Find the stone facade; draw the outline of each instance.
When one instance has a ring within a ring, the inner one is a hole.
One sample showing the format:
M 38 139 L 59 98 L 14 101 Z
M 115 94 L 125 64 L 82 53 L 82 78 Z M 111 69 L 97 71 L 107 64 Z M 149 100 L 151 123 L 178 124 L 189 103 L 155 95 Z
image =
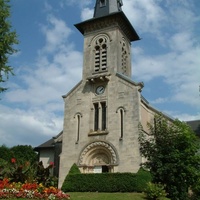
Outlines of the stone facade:
M 79 166 L 80 170 L 84 173 L 117 172 L 137 172 L 142 161 L 139 151 L 138 136 L 139 133 L 138 126 L 141 121 L 141 90 L 144 84 L 135 82 L 131 80 L 131 42 L 139 39 L 139 37 L 122 11 L 119 8 L 119 12 L 107 13 L 104 17 L 96 18 L 75 25 L 84 36 L 84 57 L 82 81 L 73 88 L 68 94 L 63 97 L 65 102 L 65 109 L 62 148 L 62 152 L 60 156 L 59 186 L 61 186 L 71 166 L 75 163 Z M 112 0 L 110 4 L 116 1 Z

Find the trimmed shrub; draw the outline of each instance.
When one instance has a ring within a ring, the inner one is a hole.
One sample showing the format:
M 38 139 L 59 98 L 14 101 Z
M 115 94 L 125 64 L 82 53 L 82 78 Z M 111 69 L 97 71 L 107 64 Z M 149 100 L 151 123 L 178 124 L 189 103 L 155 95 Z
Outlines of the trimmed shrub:
M 75 162 L 70 169 L 68 174 L 72 175 L 73 174 L 80 174 L 81 173 L 77 165 L 76 164 Z
M 62 186 L 62 191 L 67 192 L 120 192 L 142 192 L 145 190 L 147 183 L 151 181 L 151 177 L 150 173 L 146 171 L 141 169 L 138 173 L 116 173 L 86 174 L 68 174 L 66 177 L 64 182 Z
M 147 187 L 145 191 L 145 193 L 147 197 L 147 199 L 152 200 L 158 200 L 162 198 L 167 196 L 167 194 L 165 190 L 163 185 L 161 184 L 156 184 L 149 182 L 147 185 Z

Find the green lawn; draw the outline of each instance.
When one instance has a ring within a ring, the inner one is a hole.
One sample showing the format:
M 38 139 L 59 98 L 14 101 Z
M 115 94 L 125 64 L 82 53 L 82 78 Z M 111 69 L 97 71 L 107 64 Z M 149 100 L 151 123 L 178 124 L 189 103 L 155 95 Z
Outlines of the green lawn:
M 97 193 L 89 192 L 82 193 L 74 192 L 70 192 L 70 200 L 145 200 L 145 195 L 140 193 L 101 193 L 95 192 Z M 8 199 L 11 200 L 24 200 L 26 199 L 22 199 L 18 198 L 19 199 Z M 168 200 L 170 199 L 164 198 L 161 200 Z
M 143 200 L 145 199 L 143 194 L 133 193 L 97 193 L 99 192 L 93 193 L 75 193 L 71 192 L 73 193 L 69 193 L 71 198 L 69 199 L 72 200 L 104 200 L 134 200 Z
M 89 192 L 82 193 L 74 192 L 70 192 L 70 200 L 134 200 L 143 200 L 145 199 L 143 194 L 131 193 L 101 193 L 95 192 L 97 193 Z M 17 199 L 8 199 L 11 200 L 24 200 L 26 199 L 19 198 Z

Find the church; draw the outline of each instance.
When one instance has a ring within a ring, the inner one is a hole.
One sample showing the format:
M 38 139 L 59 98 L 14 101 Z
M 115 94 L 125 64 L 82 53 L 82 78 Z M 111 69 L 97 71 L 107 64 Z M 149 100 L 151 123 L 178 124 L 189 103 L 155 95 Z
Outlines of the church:
M 59 176 L 59 186 L 60 188 L 71 166 L 76 163 L 82 173 L 127 172 L 137 172 L 143 160 L 140 154 L 138 141 L 139 131 L 139 124 L 143 125 L 143 131 L 148 132 L 147 122 L 153 122 L 154 115 L 160 113 L 160 111 L 152 107 L 145 98 L 141 95 L 142 89 L 144 86 L 142 82 L 135 82 L 131 77 L 132 73 L 131 60 L 131 44 L 134 49 L 134 42 L 141 39 L 122 10 L 123 1 L 119 0 L 96 0 L 94 10 L 93 18 L 74 25 L 83 36 L 84 42 L 83 59 L 82 80 L 76 85 L 63 97 L 65 106 L 63 131 L 55 137 L 35 148 L 39 153 L 40 160 L 47 166 L 51 160 L 55 163 L 55 170 L 54 175 Z M 166 115 L 165 115 L 168 120 L 173 120 Z

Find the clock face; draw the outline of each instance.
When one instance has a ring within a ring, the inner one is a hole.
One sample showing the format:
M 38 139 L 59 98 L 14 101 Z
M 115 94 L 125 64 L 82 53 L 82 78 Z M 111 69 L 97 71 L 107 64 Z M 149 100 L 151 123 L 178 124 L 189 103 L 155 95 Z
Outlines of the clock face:
M 96 94 L 99 94 L 97 95 L 103 94 L 105 90 L 104 86 L 98 86 L 96 89 Z

